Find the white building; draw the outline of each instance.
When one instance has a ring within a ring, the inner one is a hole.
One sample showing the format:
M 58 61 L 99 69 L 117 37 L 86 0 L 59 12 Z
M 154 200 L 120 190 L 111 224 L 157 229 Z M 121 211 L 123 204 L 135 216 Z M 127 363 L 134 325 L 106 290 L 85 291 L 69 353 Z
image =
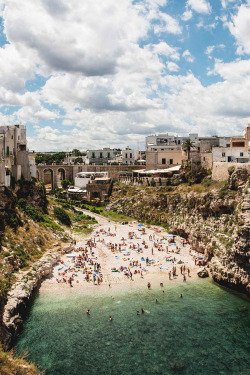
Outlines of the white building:
M 31 177 L 26 138 L 26 129 L 24 125 L 13 125 L 11 126 L 1 126 L 0 129 L 0 185 L 10 186 L 11 178 L 12 177 L 17 181 L 23 178 L 26 180 L 30 180 Z
M 89 183 L 93 182 L 96 178 L 108 178 L 108 172 L 80 172 L 76 174 L 74 186 L 77 188 L 86 189 L 86 187 Z
M 244 147 L 244 148 L 238 147 L 240 148 L 226 147 L 214 147 L 212 150 L 212 154 L 213 162 L 235 162 L 242 163 L 249 162 L 249 158 L 250 154 L 249 153 L 249 149 Z
M 140 158 L 139 150 L 131 149 L 128 147 L 124 150 L 122 150 L 122 164 L 134 165 L 136 161 Z
M 102 148 L 104 149 L 94 150 L 87 150 L 87 157 L 89 161 L 89 164 L 106 164 L 110 163 L 115 159 L 117 155 L 121 153 L 120 150 L 108 148 Z

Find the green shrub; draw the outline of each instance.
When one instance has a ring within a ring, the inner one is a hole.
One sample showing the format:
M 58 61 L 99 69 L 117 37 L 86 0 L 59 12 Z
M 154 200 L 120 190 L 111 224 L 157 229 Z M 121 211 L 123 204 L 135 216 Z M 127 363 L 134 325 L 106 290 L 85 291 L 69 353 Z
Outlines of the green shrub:
M 235 170 L 235 166 L 230 166 L 228 169 L 229 176 L 233 175 L 232 174 Z
M 18 206 L 23 210 L 25 210 L 26 204 L 26 200 L 22 198 L 18 200 Z
M 54 208 L 54 213 L 57 219 L 63 224 L 67 226 L 71 226 L 71 221 L 70 217 L 66 211 L 63 208 L 57 207 Z
M 63 231 L 63 228 L 56 223 L 46 215 L 43 216 L 44 220 L 43 225 L 45 227 L 47 227 L 51 229 L 54 231 Z

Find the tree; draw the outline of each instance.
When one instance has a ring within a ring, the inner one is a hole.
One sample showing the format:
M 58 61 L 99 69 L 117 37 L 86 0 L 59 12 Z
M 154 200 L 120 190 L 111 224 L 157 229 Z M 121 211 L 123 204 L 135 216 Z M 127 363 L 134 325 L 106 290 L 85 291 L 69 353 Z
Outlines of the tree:
M 74 162 L 74 164 L 82 164 L 83 162 L 83 161 L 82 157 L 77 157 Z
M 194 142 L 192 141 L 189 138 L 183 143 L 183 147 L 187 152 L 188 161 L 190 158 L 190 151 L 193 146 L 194 148 Z
M 54 213 L 57 219 L 63 224 L 70 227 L 71 225 L 71 221 L 70 217 L 66 211 L 63 208 L 57 207 L 54 208 Z
M 69 186 L 72 185 L 72 182 L 66 179 L 63 179 L 61 182 L 61 186 L 65 189 Z
M 77 149 L 73 149 L 72 151 L 72 155 L 75 156 L 80 156 L 83 154 Z

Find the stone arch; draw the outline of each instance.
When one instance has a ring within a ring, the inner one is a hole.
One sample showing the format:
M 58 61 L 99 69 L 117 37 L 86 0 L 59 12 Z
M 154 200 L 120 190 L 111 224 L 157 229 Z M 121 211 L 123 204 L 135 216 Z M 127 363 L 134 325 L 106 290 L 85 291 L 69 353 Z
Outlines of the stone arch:
M 61 187 L 61 181 L 66 179 L 66 170 L 63 168 L 61 167 L 57 169 L 56 177 L 56 181 L 57 187 Z
M 46 190 L 46 191 L 50 191 L 54 190 L 54 173 L 53 169 L 49 168 L 47 168 L 43 170 L 44 182 Z

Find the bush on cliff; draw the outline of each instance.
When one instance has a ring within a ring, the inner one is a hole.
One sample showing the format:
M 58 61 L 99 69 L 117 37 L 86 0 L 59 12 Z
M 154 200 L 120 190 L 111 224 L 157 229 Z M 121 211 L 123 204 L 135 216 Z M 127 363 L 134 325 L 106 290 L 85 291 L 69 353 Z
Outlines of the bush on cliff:
M 70 227 L 71 225 L 71 221 L 70 217 L 66 211 L 63 208 L 57 207 L 54 208 L 54 213 L 57 219 L 63 224 Z

